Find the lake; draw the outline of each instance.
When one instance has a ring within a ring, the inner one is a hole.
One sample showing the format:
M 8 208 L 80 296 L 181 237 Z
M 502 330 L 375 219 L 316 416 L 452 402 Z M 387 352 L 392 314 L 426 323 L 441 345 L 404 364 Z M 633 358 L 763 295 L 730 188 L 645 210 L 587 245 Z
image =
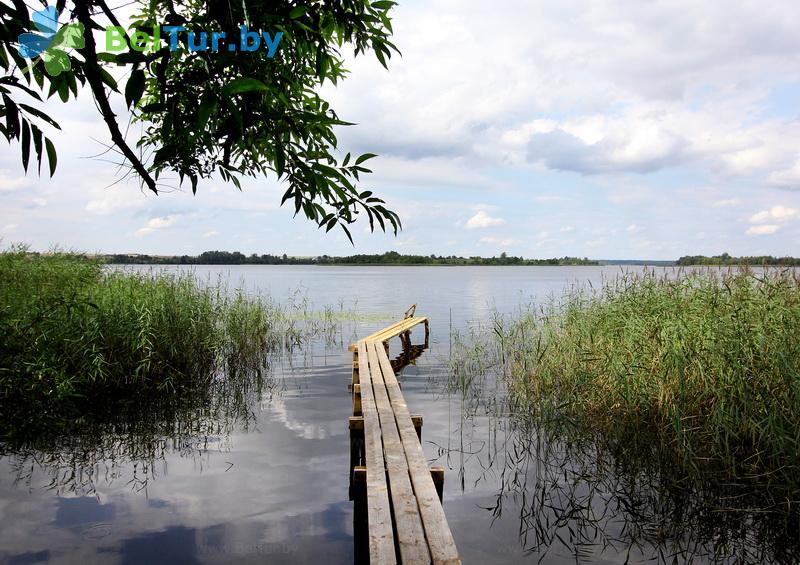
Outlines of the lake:
M 430 464 L 445 466 L 444 509 L 464 563 L 593 563 L 750 561 L 774 557 L 760 552 L 776 549 L 744 527 L 725 554 L 718 551 L 720 536 L 738 527 L 738 521 L 722 532 L 693 529 L 678 533 L 659 522 L 675 504 L 684 504 L 687 513 L 692 512 L 692 489 L 666 497 L 657 485 L 641 485 L 620 471 L 597 463 L 596 456 L 573 457 L 569 446 L 547 445 L 547 434 L 522 429 L 504 413 L 482 410 L 448 385 L 451 336 L 492 321 L 496 312 L 513 314 L 521 305 L 546 301 L 575 285 L 598 286 L 621 271 L 619 267 L 420 267 L 192 266 L 198 279 L 225 279 L 249 293 L 262 293 L 300 309 L 356 312 L 345 319 L 336 334 L 275 361 L 266 391 L 246 399 L 249 416 L 215 420 L 200 415 L 187 421 L 152 423 L 150 435 L 133 435 L 127 430 L 109 430 L 98 444 L 68 441 L 50 452 L 8 453 L 0 459 L 0 561 L 10 563 L 352 563 L 354 559 L 353 504 L 348 497 L 349 441 L 347 418 L 351 413 L 349 343 L 397 320 L 412 303 L 431 323 L 431 348 L 398 376 L 410 411 L 424 415 L 423 446 Z M 153 267 L 170 271 L 189 267 Z M 392 343 L 392 354 L 398 354 L 399 343 Z M 411 341 L 421 341 L 418 329 Z

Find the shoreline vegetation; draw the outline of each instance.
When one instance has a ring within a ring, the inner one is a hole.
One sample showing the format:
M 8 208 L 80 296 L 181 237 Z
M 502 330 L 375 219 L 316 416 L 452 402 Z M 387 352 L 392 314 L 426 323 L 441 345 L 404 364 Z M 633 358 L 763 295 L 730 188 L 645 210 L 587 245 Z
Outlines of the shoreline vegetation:
M 526 307 L 511 320 L 498 315 L 492 325 L 458 341 L 452 364 L 455 383 L 463 389 L 482 386 L 478 375 L 492 366 L 501 374 L 514 414 L 540 422 L 555 422 L 558 429 L 600 436 L 619 444 L 640 446 L 694 476 L 765 484 L 786 496 L 783 501 L 797 501 L 800 494 L 800 275 L 792 269 L 769 269 L 757 273 L 746 267 L 737 269 L 688 271 L 658 275 L 655 271 L 626 273 L 604 283 L 601 289 L 574 289 L 550 305 Z
M 684 256 L 674 261 L 637 259 L 592 259 L 567 256 L 535 259 L 511 256 L 504 252 L 498 256 L 488 257 L 473 256 L 469 257 L 429 255 L 406 255 L 391 251 L 380 254 L 359 254 L 347 256 L 299 256 L 263 254 L 246 255 L 240 252 L 218 251 L 206 251 L 197 256 L 185 255 L 109 254 L 86 255 L 87 258 L 109 264 L 132 265 L 293 265 L 346 266 L 616 266 L 635 265 L 655 267 L 690 266 L 800 266 L 800 257 L 746 256 L 737 257 L 724 253 L 714 256 Z
M 265 386 L 271 357 L 299 346 L 314 337 L 328 337 L 341 316 L 330 309 L 319 316 L 295 309 L 306 306 L 281 306 L 264 297 L 249 296 L 218 281 L 199 282 L 189 274 L 120 272 L 104 269 L 101 262 L 65 252 L 34 256 L 23 247 L 0 253 L 0 414 L 0 442 L 22 442 L 43 434 L 65 432 L 129 414 L 134 418 L 143 410 L 161 410 L 168 420 L 170 413 L 190 407 L 211 408 L 215 392 Z
M 100 255 L 98 258 L 110 264 L 225 265 L 311 265 L 328 266 L 332 265 L 355 266 L 424 266 L 429 265 L 458 266 L 555 265 L 599 265 L 600 263 L 586 258 L 568 257 L 544 259 L 527 259 L 508 255 L 504 252 L 498 257 L 487 258 L 476 256 L 466 258 L 454 256 L 420 255 L 403 255 L 396 252 L 387 252 L 383 254 L 360 254 L 348 256 L 332 256 L 324 255 L 312 257 L 301 257 L 284 255 L 254 254 L 247 256 L 239 252 L 215 251 L 206 251 L 197 256 L 159 256 L 131 254 Z

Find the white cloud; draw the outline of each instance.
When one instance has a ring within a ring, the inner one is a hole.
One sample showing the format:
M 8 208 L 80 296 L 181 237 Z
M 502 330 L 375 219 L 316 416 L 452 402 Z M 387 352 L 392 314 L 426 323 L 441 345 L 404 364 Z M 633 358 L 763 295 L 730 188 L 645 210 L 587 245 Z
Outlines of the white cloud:
M 633 233 L 640 231 L 640 227 L 635 224 L 629 224 L 625 229 L 626 232 Z
M 763 224 L 765 225 L 752 226 L 745 232 L 747 236 L 768 235 L 775 234 L 780 228 L 780 226 L 772 224 Z
M 215 230 L 211 230 L 211 231 L 206 232 L 200 237 L 205 238 L 210 238 L 219 235 L 219 232 Z
M 723 199 L 715 201 L 712 206 L 716 208 L 729 207 L 733 207 L 738 206 L 742 201 L 738 198 L 726 198 L 728 199 Z
M 145 195 L 140 190 L 129 185 L 124 185 L 110 188 L 95 188 L 91 189 L 92 197 L 85 206 L 86 210 L 98 215 L 111 215 L 126 210 L 135 210 L 144 208 L 148 203 L 149 195 Z M 161 196 L 157 198 L 165 198 Z
M 566 233 L 574 231 L 575 228 L 573 226 L 569 225 L 568 225 L 560 228 L 559 231 L 561 233 Z
M 768 210 L 763 210 L 751 216 L 749 221 L 752 223 L 762 223 L 770 221 L 774 221 L 781 222 L 800 217 L 800 209 L 792 208 L 780 205 L 776 205 Z
M 587 247 L 594 248 L 599 247 L 605 244 L 607 240 L 600 238 L 602 239 L 588 240 L 584 243 Z
M 18 224 L 12 223 L 13 224 L 9 224 L 5 225 L 1 230 L 0 228 L 0 233 L 7 234 L 11 234 L 15 232 L 19 226 Z
M 2 169 L 0 172 L 0 192 L 11 192 L 31 185 L 32 183 L 31 179 L 21 175 L 12 175 L 10 171 L 6 169 Z
M 530 161 L 547 168 L 588 174 L 645 173 L 685 165 L 733 176 L 755 174 L 773 184 L 800 187 L 800 169 L 795 148 L 800 144 L 800 122 L 788 116 L 765 116 L 771 88 L 796 75 L 800 38 L 787 15 L 797 13 L 790 0 L 777 0 L 770 10 L 760 10 L 756 3 L 715 0 L 704 2 L 631 3 L 624 0 L 562 2 L 558 0 L 506 0 L 499 11 L 478 0 L 436 0 L 423 4 L 399 5 L 393 25 L 404 57 L 392 59 L 389 74 L 367 57 L 352 62 L 353 75 L 330 95 L 340 114 L 361 124 L 343 133 L 349 139 L 382 154 L 416 161 L 433 158 L 464 165 L 459 177 L 469 177 L 479 164 L 514 165 Z M 493 49 L 486 49 L 483 34 L 485 29 L 503 29 L 502 37 L 493 36 Z M 370 92 L 369 104 L 362 104 L 361 92 Z
M 776 187 L 795 190 L 800 189 L 800 160 L 797 160 L 794 164 L 782 170 L 776 171 L 770 174 L 768 178 L 769 184 Z
M 506 221 L 502 218 L 489 216 L 484 210 L 480 210 L 465 223 L 466 229 L 481 229 L 496 226 L 503 225 Z
M 168 216 L 151 218 L 145 227 L 141 228 L 135 232 L 135 237 L 142 237 L 150 234 L 158 230 L 166 229 L 174 225 L 178 219 L 178 215 L 170 215 Z
M 489 244 L 504 247 L 517 245 L 521 243 L 521 240 L 516 239 L 512 238 L 502 238 L 490 236 L 480 238 L 480 243 Z

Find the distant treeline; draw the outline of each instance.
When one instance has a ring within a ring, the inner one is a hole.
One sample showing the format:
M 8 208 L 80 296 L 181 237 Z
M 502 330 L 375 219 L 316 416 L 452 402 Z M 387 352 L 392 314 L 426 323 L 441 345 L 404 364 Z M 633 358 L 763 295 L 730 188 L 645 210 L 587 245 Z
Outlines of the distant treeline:
M 695 256 L 685 256 L 678 259 L 677 265 L 681 266 L 702 265 L 745 265 L 760 266 L 764 265 L 785 266 L 800 266 L 800 258 L 788 257 L 760 256 L 752 256 L 738 257 L 732 256 L 727 253 L 710 257 L 701 255 Z
M 489 265 L 600 265 L 597 261 L 572 257 L 544 259 L 527 259 L 511 256 L 503 253 L 498 257 L 485 258 L 476 256 L 467 258 L 454 256 L 420 255 L 405 255 L 395 252 L 387 252 L 383 254 L 362 254 L 338 257 L 325 255 L 314 257 L 292 257 L 285 255 L 257 254 L 245 255 L 239 252 L 215 251 L 206 251 L 197 256 L 182 255 L 178 256 L 163 256 L 114 254 L 103 256 L 108 263 L 119 264 L 167 264 L 238 265 L 252 264 L 269 265 Z

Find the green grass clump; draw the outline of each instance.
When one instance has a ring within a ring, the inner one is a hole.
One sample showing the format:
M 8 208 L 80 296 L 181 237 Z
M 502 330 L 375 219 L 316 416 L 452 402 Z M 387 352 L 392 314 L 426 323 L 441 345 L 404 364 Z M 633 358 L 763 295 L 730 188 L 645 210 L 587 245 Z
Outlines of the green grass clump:
M 98 263 L 65 252 L 37 256 L 19 248 L 0 254 L 0 410 L 2 417 L 0 437 L 8 437 L 24 430 L 72 422 L 106 411 L 118 410 L 121 405 L 195 392 L 230 374 L 251 375 L 265 367 L 267 356 L 286 344 L 287 336 L 299 340 L 299 330 L 287 333 L 286 316 L 275 304 L 228 291 L 222 284 L 199 285 L 191 275 L 143 274 L 106 270 Z
M 787 483 L 800 483 L 800 276 L 793 270 L 717 271 L 627 274 L 606 283 L 600 292 L 573 291 L 559 304 L 521 316 L 510 328 L 496 333 L 494 341 L 509 375 L 516 398 L 528 410 L 548 412 L 605 432 L 620 432 L 653 445 L 663 453 L 671 453 L 678 463 L 697 469 L 709 465 L 734 477 L 755 477 Z

